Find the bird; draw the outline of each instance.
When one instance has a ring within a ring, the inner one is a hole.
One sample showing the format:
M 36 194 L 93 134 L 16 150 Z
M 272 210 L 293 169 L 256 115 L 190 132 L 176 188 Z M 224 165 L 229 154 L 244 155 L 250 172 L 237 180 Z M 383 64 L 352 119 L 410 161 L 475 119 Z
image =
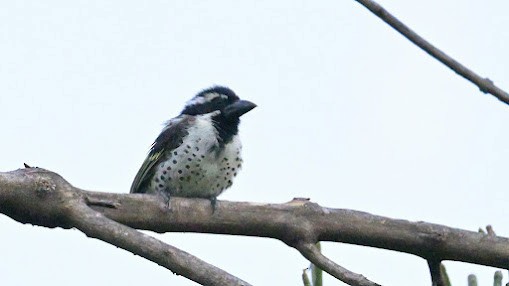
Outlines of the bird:
M 169 205 L 170 197 L 205 198 L 211 201 L 213 210 L 215 210 L 217 196 L 230 187 L 241 168 L 243 161 L 241 155 L 242 146 L 238 133 L 240 117 L 257 106 L 249 101 L 240 99 L 230 88 L 222 86 L 214 86 L 200 92 L 187 102 L 180 114 L 166 122 L 161 132 L 153 143 L 146 158 L 135 177 L 129 193 L 143 193 L 161 195 Z

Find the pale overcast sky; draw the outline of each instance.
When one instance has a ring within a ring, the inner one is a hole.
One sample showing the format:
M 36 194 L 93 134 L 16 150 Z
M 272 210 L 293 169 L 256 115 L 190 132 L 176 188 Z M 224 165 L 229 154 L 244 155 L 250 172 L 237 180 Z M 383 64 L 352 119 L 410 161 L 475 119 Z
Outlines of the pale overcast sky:
M 295 197 L 308 197 L 323 206 L 354 209 L 395 218 L 436 223 L 475 231 L 480 227 L 492 223 L 498 235 L 509 236 L 508 214 L 509 107 L 479 90 L 416 47 L 353 0 L 328 1 L 110 1 L 0 1 L 0 142 L 1 172 L 20 168 L 24 162 L 56 171 L 74 185 L 89 190 L 125 193 L 164 121 L 178 114 L 187 100 L 206 87 L 216 84 L 228 85 L 242 97 L 258 104 L 257 108 L 243 117 L 241 127 L 245 165 L 234 184 L 219 200 L 284 203 Z M 197 285 L 148 261 L 73 230 L 50 229 L 18 224 L 6 216 L 0 216 L 0 274 L 3 285 Z M 509 22 L 507 1 L 421 1 L 383 0 L 379 2 L 413 29 L 464 64 L 509 91 Z M 155 236 L 256 285 L 301 285 L 301 271 L 309 264 L 299 253 L 276 240 L 261 238 L 169 233 Z M 418 257 L 377 249 L 325 242 L 324 252 L 338 263 L 384 285 L 431 285 L 426 262 Z M 494 268 L 446 262 L 453 285 L 465 285 L 468 273 L 478 274 L 480 285 L 491 285 Z M 326 276 L 325 285 L 341 284 Z

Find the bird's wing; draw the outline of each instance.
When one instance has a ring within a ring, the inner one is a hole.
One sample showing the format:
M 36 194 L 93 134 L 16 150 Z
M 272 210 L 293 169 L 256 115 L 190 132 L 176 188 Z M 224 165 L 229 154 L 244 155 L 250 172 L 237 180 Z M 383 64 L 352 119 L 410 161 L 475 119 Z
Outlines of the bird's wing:
M 131 186 L 130 193 L 145 193 L 147 190 L 147 184 L 151 178 L 148 174 L 154 174 L 153 169 L 158 163 L 165 159 L 165 152 L 170 152 L 178 147 L 183 141 L 184 137 L 188 135 L 188 131 L 187 131 L 190 121 L 194 119 L 189 116 L 179 116 L 167 122 L 165 127 L 155 141 L 147 157 L 140 168 Z

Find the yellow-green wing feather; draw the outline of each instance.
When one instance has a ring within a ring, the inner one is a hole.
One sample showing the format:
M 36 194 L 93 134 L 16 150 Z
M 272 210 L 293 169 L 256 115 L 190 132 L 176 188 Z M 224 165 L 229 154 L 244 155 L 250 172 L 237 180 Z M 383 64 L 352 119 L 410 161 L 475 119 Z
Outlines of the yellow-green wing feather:
M 148 182 L 146 181 L 151 179 L 146 176 L 149 172 L 159 160 L 163 154 L 163 150 L 149 154 L 147 157 L 140 168 L 140 169 L 135 177 L 130 190 L 130 193 L 141 193 L 146 192 L 146 190 L 143 185 Z M 147 187 L 149 186 L 144 186 Z
M 187 127 L 192 120 L 192 117 L 182 115 L 167 122 L 166 126 L 159 135 L 152 146 L 151 150 L 134 179 L 129 193 L 143 193 L 147 192 L 148 184 L 151 178 L 149 176 L 154 174 L 153 169 L 161 160 L 164 160 L 164 154 L 165 150 L 170 151 L 178 147 L 183 142 L 183 138 L 188 135 Z

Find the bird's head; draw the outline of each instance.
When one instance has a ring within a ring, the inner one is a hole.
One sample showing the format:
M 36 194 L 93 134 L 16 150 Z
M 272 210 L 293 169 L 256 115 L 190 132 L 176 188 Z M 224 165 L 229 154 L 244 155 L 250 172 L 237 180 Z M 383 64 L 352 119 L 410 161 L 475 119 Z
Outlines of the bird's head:
M 198 115 L 210 113 L 216 111 L 220 111 L 219 116 L 228 121 L 237 121 L 239 117 L 256 107 L 256 104 L 246 100 L 242 100 L 229 88 L 220 86 L 216 86 L 211 88 L 204 90 L 195 96 L 194 98 L 187 102 L 182 114 L 193 115 Z
M 234 136 L 238 133 L 239 117 L 256 107 L 256 104 L 246 100 L 241 100 L 230 88 L 219 86 L 215 86 L 201 92 L 188 102 L 182 112 L 185 115 L 200 115 L 212 113 L 214 112 L 210 118 L 211 122 L 217 130 L 219 142 L 225 144 L 231 141 Z

